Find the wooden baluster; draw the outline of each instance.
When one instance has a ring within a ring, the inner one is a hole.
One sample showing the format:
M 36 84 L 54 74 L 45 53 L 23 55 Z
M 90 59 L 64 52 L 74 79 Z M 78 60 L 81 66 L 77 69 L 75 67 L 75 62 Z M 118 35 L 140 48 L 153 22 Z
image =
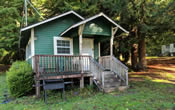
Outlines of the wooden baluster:
M 47 67 L 47 71 L 49 74 L 49 67 L 50 69 L 49 63 L 50 65 L 49 60 L 49 56 L 46 58 L 48 58 L 47 61 L 48 59 L 47 65 L 48 69 Z
M 87 62 L 86 61 L 87 59 L 86 58 L 88 57 L 84 57 L 84 62 L 85 68 L 84 66 L 84 71 L 87 71 L 88 66 L 87 68 Z
M 53 71 L 53 56 L 50 57 L 51 59 L 50 63 L 51 61 L 51 69 L 50 69 L 52 73 Z
M 72 73 L 74 71 L 75 65 L 75 60 L 73 56 L 72 57 L 72 63 L 73 61 L 72 69 Z
M 43 57 L 41 55 L 41 68 L 43 68 Z
M 64 55 L 65 59 L 65 72 L 67 72 L 67 58 L 69 57 L 65 56 Z
M 54 74 L 55 72 L 55 56 L 53 56 L 53 61 L 54 65 L 53 63 L 54 67 Z
M 68 68 L 69 64 L 69 56 L 67 56 L 66 59 L 66 70 L 68 73 L 69 66 Z
M 45 64 L 43 65 L 45 65 L 44 68 L 47 68 L 46 57 L 47 56 L 43 56 L 44 58 L 44 60 Z M 45 72 L 45 71 L 46 70 L 42 71 Z
M 68 62 L 69 66 L 69 70 L 71 73 L 71 62 L 72 64 L 70 57 L 72 56 L 69 56 L 69 64 Z
M 70 65 L 71 69 L 70 67 L 72 73 L 73 64 L 72 55 L 70 58 L 71 66 Z
M 65 71 L 65 55 L 64 57 L 64 73 Z
M 60 73 L 63 66 L 63 64 L 61 64 L 61 56 L 59 56 L 59 71 Z M 63 63 L 64 63 L 64 62 L 63 61 Z M 62 66 L 62 67 L 61 68 L 61 66 Z
M 39 66 L 40 68 L 40 56 L 37 57 L 38 62 L 37 60 L 38 73 L 38 79 L 40 75 Z
M 78 72 L 77 63 L 78 65 L 77 57 L 74 57 L 74 65 L 75 63 L 74 68 L 75 66 L 74 71 L 77 70 Z
M 58 71 L 59 73 L 60 71 L 60 64 L 59 59 L 60 59 L 58 55 L 57 58 L 57 63 L 58 67 L 57 65 Z
M 38 57 L 38 68 L 40 69 L 41 66 L 40 55 Z M 39 71 L 40 73 L 40 70 Z
M 67 63 L 66 62 L 67 58 L 68 57 L 64 56 L 65 60 L 65 73 L 67 70 Z
M 55 70 L 57 74 L 58 70 L 58 65 L 57 60 L 57 56 L 55 56 L 55 61 L 56 65 L 55 63 L 56 68 L 55 66 L 56 69 Z

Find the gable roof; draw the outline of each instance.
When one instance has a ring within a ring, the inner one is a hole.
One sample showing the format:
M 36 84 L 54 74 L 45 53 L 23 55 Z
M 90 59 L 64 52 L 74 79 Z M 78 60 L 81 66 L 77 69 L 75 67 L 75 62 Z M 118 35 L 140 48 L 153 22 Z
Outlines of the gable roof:
M 79 23 L 73 25 L 60 34 L 62 36 L 63 35 L 70 30 L 77 27 L 90 21 L 102 16 L 114 25 L 119 28 L 123 31 L 127 33 L 130 33 L 122 27 L 116 23 L 111 19 L 103 13 L 100 13 L 96 15 L 84 20 L 79 22 Z
M 59 15 L 45 20 L 34 24 L 23 28 L 20 30 L 21 32 L 32 28 L 40 25 L 51 21 L 59 18 L 70 14 L 73 14 L 80 18 L 82 20 L 84 20 L 84 18 L 77 13 L 73 11 L 69 11 L 65 13 Z

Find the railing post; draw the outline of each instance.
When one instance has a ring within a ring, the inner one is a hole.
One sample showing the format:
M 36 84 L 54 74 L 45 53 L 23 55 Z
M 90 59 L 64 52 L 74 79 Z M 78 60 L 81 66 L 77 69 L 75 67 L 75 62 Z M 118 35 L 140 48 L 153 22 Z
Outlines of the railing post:
M 38 57 L 40 56 L 35 56 L 35 67 L 36 77 L 35 81 L 36 91 L 36 97 L 39 98 L 40 96 L 40 83 L 39 76 L 40 78 L 39 65 L 39 58 Z
M 125 73 L 126 75 L 126 86 L 128 86 L 128 71 L 127 69 Z
M 110 57 L 110 71 L 113 71 L 112 68 L 113 70 L 112 66 L 113 68 L 113 63 L 112 54 Z
M 104 72 L 102 72 L 102 86 L 104 90 L 104 84 L 105 86 L 104 81 Z
M 83 69 L 83 65 L 81 64 L 83 64 L 82 60 L 83 62 L 82 57 L 80 54 L 80 72 L 81 76 L 80 81 L 80 88 L 84 88 L 84 80 Z

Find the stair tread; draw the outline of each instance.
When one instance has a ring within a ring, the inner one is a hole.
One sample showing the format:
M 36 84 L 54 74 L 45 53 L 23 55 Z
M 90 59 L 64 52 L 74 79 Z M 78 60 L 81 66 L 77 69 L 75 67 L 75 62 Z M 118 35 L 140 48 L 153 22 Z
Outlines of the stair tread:
M 112 87 L 110 88 L 104 88 L 104 91 L 107 92 L 112 92 L 118 89 L 117 87 Z

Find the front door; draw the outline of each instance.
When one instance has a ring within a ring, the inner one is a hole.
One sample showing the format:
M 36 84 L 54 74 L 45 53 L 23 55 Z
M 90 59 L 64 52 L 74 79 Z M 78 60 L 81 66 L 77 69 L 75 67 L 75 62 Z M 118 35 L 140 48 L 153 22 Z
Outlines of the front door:
M 94 45 L 93 41 L 95 40 L 88 38 L 83 38 L 82 47 L 82 55 L 85 55 L 94 57 Z
M 95 57 L 94 56 L 94 42 L 93 44 L 94 40 L 93 39 L 87 38 L 83 38 L 82 47 L 82 55 Z M 83 64 L 83 70 L 85 71 L 89 71 L 90 67 L 90 63 L 89 58 L 85 57 L 84 57 L 82 61 L 84 62 L 82 62 Z

